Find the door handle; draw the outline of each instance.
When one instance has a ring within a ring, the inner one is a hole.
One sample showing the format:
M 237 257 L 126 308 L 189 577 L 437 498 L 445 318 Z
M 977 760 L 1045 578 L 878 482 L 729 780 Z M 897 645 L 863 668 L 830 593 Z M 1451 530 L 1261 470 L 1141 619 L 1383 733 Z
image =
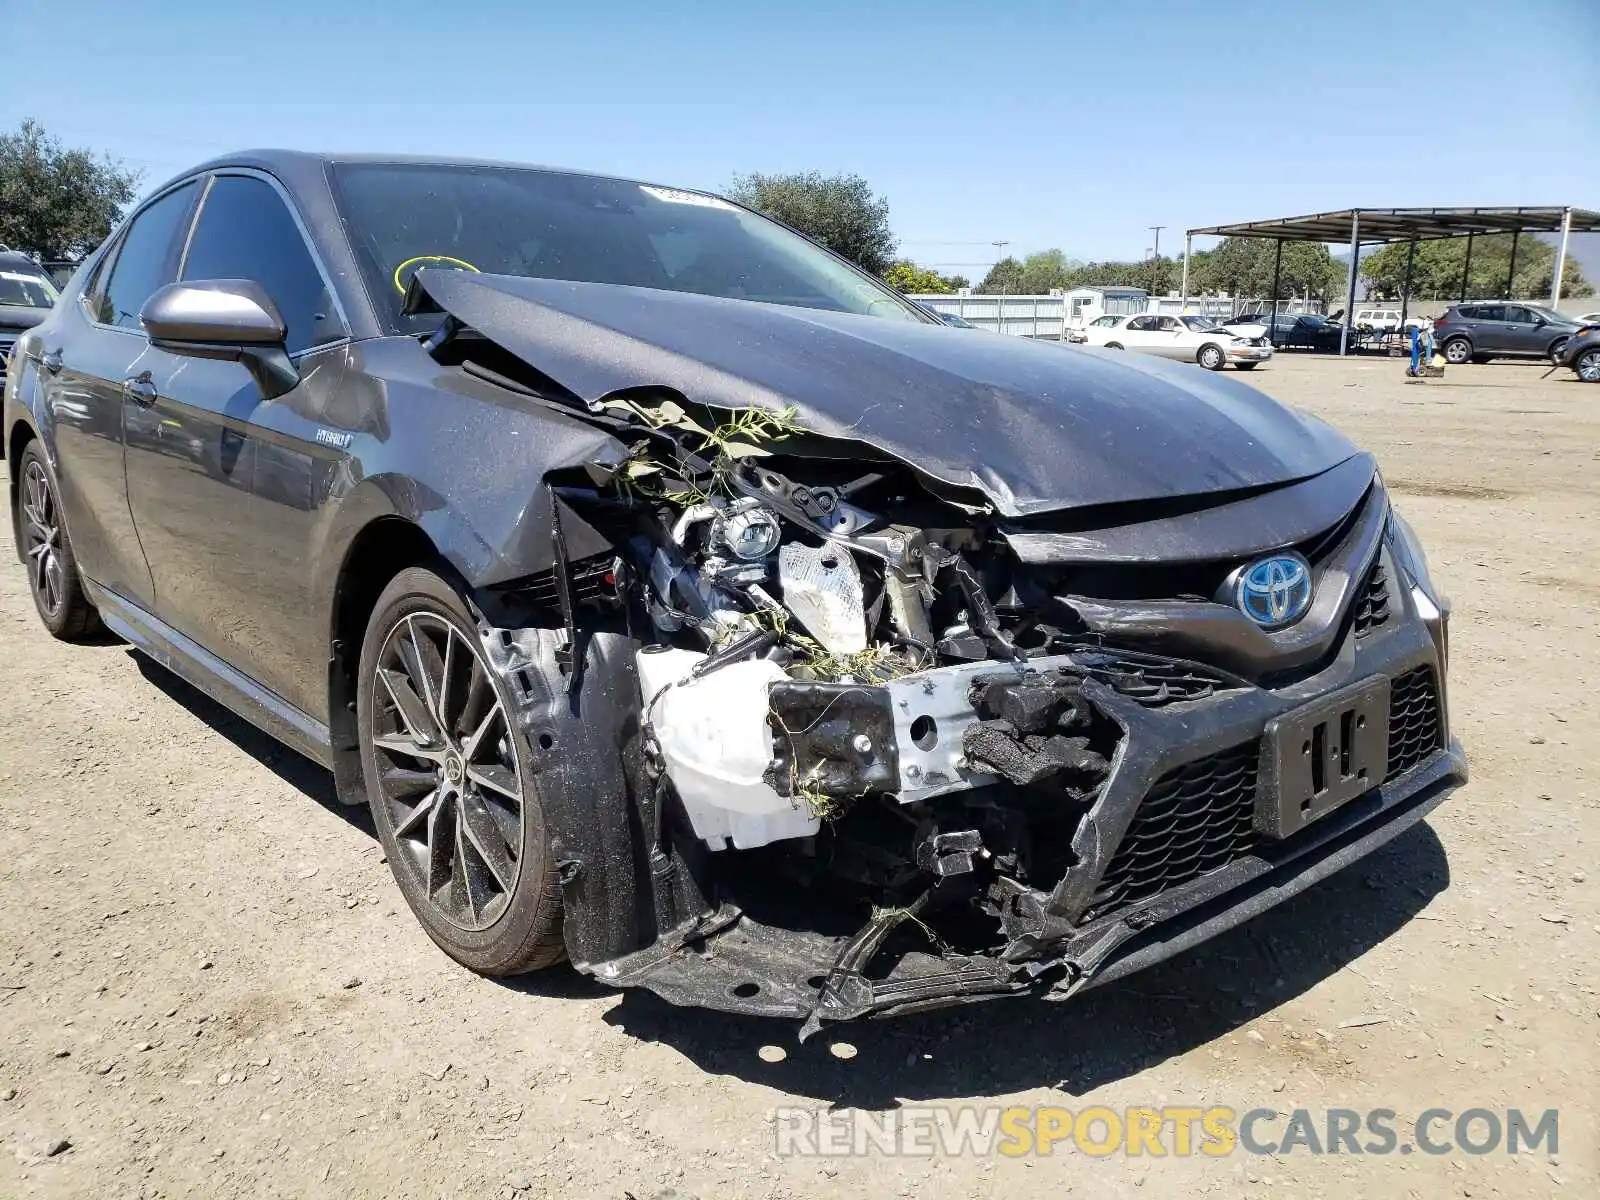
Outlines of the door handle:
M 149 408 L 155 403 L 158 393 L 148 372 L 140 375 L 123 379 L 122 390 L 125 396 L 135 404 L 143 408 Z
M 62 351 L 58 348 L 42 355 L 38 361 L 40 366 L 52 375 L 59 373 L 63 366 Z

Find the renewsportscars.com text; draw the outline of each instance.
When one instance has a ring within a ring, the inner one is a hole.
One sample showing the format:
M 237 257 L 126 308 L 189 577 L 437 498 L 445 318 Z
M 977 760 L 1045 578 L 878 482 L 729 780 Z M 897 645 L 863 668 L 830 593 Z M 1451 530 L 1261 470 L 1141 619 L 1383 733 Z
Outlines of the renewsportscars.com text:
M 774 1111 L 775 1152 L 781 1157 L 922 1156 L 1045 1156 L 1069 1150 L 1092 1156 L 1227 1156 L 1241 1151 L 1258 1155 L 1410 1155 L 1557 1153 L 1559 1149 L 1559 1111 L 1428 1108 L 1403 1121 L 1394 1109 L 1279 1110 L 1167 1105 L 1116 1110 L 1108 1107 L 908 1107 L 881 1113 L 783 1108 Z

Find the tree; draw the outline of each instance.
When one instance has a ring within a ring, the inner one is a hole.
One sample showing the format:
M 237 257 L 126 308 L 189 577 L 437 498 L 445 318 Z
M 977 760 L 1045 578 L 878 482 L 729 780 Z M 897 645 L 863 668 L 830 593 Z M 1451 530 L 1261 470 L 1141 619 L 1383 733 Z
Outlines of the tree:
M 816 171 L 786 174 L 752 174 L 735 177 L 727 192 L 733 199 L 789 225 L 875 275 L 883 274 L 892 263 L 896 242 L 888 224 L 889 202 L 874 194 L 865 178 L 852 174 L 824 176 Z
M 1276 248 L 1271 238 L 1226 238 L 1213 250 L 1194 253 L 1190 261 L 1189 287 L 1190 295 L 1221 292 L 1244 298 L 1268 298 L 1272 289 Z M 1342 296 L 1347 282 L 1347 268 L 1335 260 L 1323 244 L 1298 242 L 1284 242 L 1280 267 L 1279 296 L 1307 295 L 1322 301 Z
M 135 196 L 140 173 L 126 169 L 107 156 L 84 149 L 65 149 L 57 139 L 49 136 L 38 122 L 28 119 L 13 133 L 0 135 L 0 243 L 35 253 L 45 260 L 78 259 L 106 238 L 123 210 Z
M 897 260 L 889 265 L 884 274 L 884 279 L 890 286 L 903 293 L 922 294 L 948 294 L 968 285 L 967 279 L 960 276 L 944 276 L 932 269 L 922 267 L 909 260 Z
M 1007 256 L 996 263 L 985 276 L 975 290 L 980 294 L 1023 294 L 1023 264 L 1013 257 Z
M 1467 268 L 1467 238 L 1418 241 L 1412 268 L 1411 299 L 1457 299 L 1463 294 L 1463 273 Z M 1465 290 L 1467 297 L 1502 297 L 1506 291 L 1513 235 L 1490 235 L 1473 238 L 1470 273 Z M 1549 299 L 1555 262 L 1555 248 L 1530 234 L 1517 239 L 1516 272 L 1511 281 L 1512 296 L 1541 300 Z M 1359 270 L 1374 297 L 1402 298 L 1410 243 L 1391 243 L 1365 257 Z M 1568 255 L 1563 272 L 1562 298 L 1575 298 L 1593 294 L 1593 286 L 1583 276 L 1577 263 Z
M 1059 249 L 1048 249 L 1027 256 L 1021 263 L 1021 293 L 1043 295 L 1054 289 L 1065 290 L 1071 286 L 1071 276 L 1082 264 L 1070 259 Z

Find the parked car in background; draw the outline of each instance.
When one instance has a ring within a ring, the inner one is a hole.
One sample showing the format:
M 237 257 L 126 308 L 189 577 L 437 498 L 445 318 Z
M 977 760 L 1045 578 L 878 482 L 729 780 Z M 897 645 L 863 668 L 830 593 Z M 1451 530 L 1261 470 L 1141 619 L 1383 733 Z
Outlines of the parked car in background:
M 1600 325 L 1600 312 L 1585 313 L 1573 319 L 1581 326 Z
M 0 250 L 0 389 L 4 385 L 8 358 L 22 332 L 39 324 L 49 313 L 59 295 L 56 286 L 42 268 L 27 255 L 14 251 Z
M 1600 313 L 1595 320 L 1587 323 L 1570 340 L 1564 348 L 1558 364 L 1572 369 L 1583 382 L 1600 383 Z
M 1255 337 L 1265 336 L 1276 349 L 1299 348 L 1331 352 L 1338 352 L 1340 341 L 1340 326 L 1317 314 L 1279 312 L 1270 315 L 1263 313 L 1247 313 L 1223 321 L 1224 327 L 1242 336 Z
M 1357 311 L 1355 318 L 1355 327 L 1367 331 L 1387 333 L 1400 331 L 1402 323 L 1400 309 L 1374 308 L 1364 308 Z
M 1579 322 L 1547 308 L 1523 302 L 1501 301 L 1474 301 L 1452 306 L 1434 322 L 1434 340 L 1448 363 L 1486 362 L 1496 357 L 1544 357 L 1555 363 L 1562 362 L 1567 344 L 1579 328 Z
M 1467 777 L 1446 699 L 1447 605 L 1368 452 L 1240 381 L 1132 355 L 1072 352 L 1017 337 L 958 338 L 874 277 L 754 212 L 711 194 L 602 176 L 488 163 L 258 152 L 210 161 L 158 187 L 78 273 L 46 321 L 22 336 L 0 412 L 16 546 L 41 622 L 68 641 L 101 625 L 332 773 L 337 800 L 367 806 L 399 890 L 433 941 L 468 968 L 499 976 L 570 962 L 611 987 L 647 987 L 671 1002 L 821 1023 L 1051 992 L 1061 1000 L 1184 950 L 1291 897 L 1412 827 Z M 1226 334 L 1161 317 L 1149 334 L 1231 346 Z M 77 718 L 43 692 L 30 699 L 42 722 Z M 1386 885 L 1410 882 L 1402 854 L 1383 860 Z M 13 657 L 44 653 L 33 638 L 7 635 Z
M 1190 315 L 1181 317 L 1155 314 L 1102 316 L 1086 326 L 1087 344 L 1112 349 L 1122 349 L 1196 363 L 1209 370 L 1217 371 L 1230 364 L 1242 370 L 1249 370 L 1272 357 L 1272 346 L 1263 337 L 1246 338 L 1217 324 L 1210 318 Z

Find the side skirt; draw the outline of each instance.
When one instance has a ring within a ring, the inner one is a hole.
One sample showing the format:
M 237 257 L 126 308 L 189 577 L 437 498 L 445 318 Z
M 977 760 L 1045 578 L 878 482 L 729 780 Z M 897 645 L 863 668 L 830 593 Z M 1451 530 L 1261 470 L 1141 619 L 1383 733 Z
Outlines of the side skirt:
M 277 740 L 326 767 L 333 768 L 334 756 L 328 727 L 265 688 L 133 602 L 85 578 L 84 585 L 107 627 L 146 655 Z

